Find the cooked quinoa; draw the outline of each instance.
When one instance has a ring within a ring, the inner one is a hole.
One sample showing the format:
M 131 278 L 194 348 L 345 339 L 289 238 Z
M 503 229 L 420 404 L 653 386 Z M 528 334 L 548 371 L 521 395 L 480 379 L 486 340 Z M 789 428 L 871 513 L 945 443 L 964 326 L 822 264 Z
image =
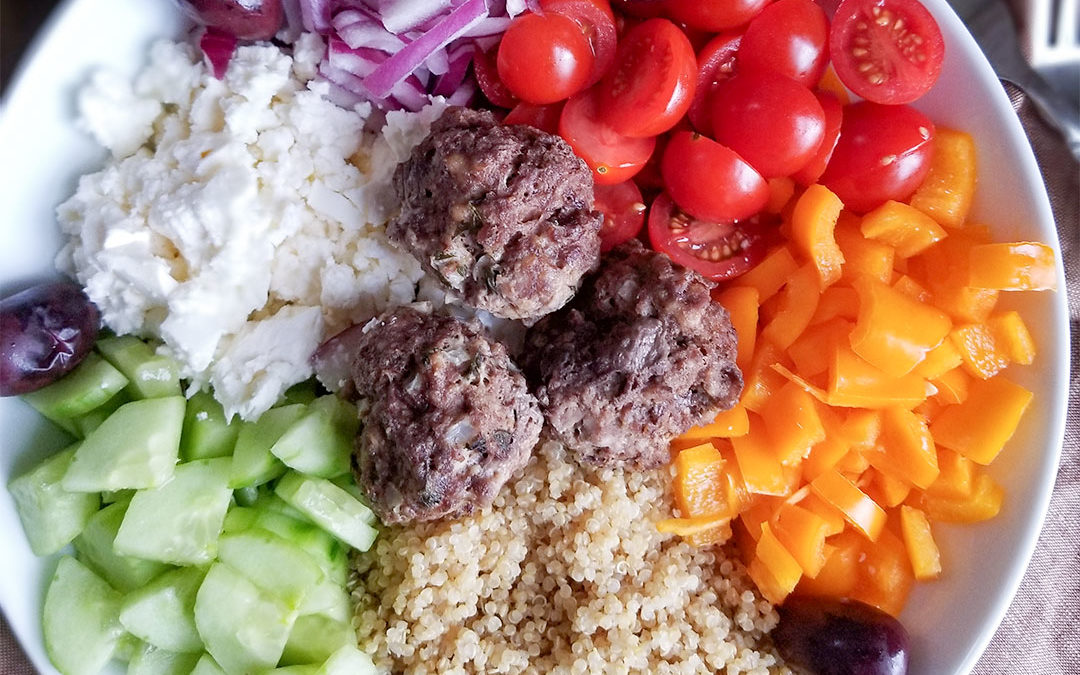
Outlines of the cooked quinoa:
M 559 443 L 548 442 L 539 447 L 527 467 L 505 486 L 491 507 L 467 517 L 388 529 L 371 550 L 354 559 L 353 592 L 360 645 L 372 654 L 381 671 L 397 673 L 753 673 L 788 672 L 763 636 L 778 622 L 775 609 L 757 595 L 741 563 L 720 547 L 698 548 L 656 530 L 655 521 L 671 516 L 670 478 L 664 470 L 639 472 L 617 469 L 588 469 L 573 462 Z

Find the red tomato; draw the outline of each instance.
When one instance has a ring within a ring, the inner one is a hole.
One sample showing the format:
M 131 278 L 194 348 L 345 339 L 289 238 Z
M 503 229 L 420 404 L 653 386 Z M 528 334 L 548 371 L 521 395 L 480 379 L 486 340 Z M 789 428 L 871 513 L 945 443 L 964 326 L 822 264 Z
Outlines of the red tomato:
M 630 180 L 612 185 L 596 185 L 595 190 L 595 209 L 603 214 L 604 220 L 600 233 L 601 245 L 601 252 L 605 252 L 624 242 L 637 236 L 644 224 L 646 207 L 640 191 L 634 181 Z
M 708 103 L 712 93 L 720 82 L 731 76 L 735 71 L 736 57 L 742 37 L 739 33 L 728 32 L 717 35 L 698 52 L 698 72 L 694 96 L 687 114 L 694 128 L 703 134 L 711 135 L 711 121 Z
M 667 193 L 661 193 L 653 202 L 649 210 L 648 231 L 650 242 L 653 248 L 668 255 L 676 263 L 696 271 L 711 280 L 720 281 L 737 277 L 758 264 L 764 256 L 775 228 L 763 224 L 756 218 L 738 222 L 717 222 L 698 220 L 679 210 Z
M 772 71 L 747 71 L 741 68 L 734 76 L 719 84 L 711 100 L 713 130 L 716 140 L 730 147 L 767 178 L 791 175 L 806 165 L 820 146 L 824 135 L 824 113 L 821 105 L 811 91 L 791 78 Z
M 561 14 L 576 21 L 590 42 L 594 56 L 594 63 L 592 71 L 587 79 L 586 86 L 591 86 L 600 80 L 614 61 L 617 43 L 615 17 L 607 0 L 542 0 L 540 6 L 543 11 Z
M 834 93 L 824 91 L 816 91 L 815 95 L 822 107 L 825 121 L 823 139 L 817 151 L 808 163 L 801 169 L 790 176 L 800 185 L 807 186 L 817 182 L 824 171 L 832 155 L 840 134 L 843 115 L 843 105 Z
M 667 0 L 666 5 L 667 14 L 674 19 L 695 28 L 716 32 L 746 24 L 764 8 L 771 0 Z
M 702 135 L 687 131 L 672 133 L 664 152 L 661 169 L 668 194 L 681 209 L 696 218 L 708 221 L 733 221 L 748 218 L 762 209 L 768 200 L 769 190 L 763 177 L 733 150 Z
M 665 0 L 613 0 L 619 10 L 634 17 L 643 18 L 651 18 L 659 16 L 664 13 L 666 2 Z
M 544 105 L 538 105 L 522 102 L 514 107 L 503 119 L 503 124 L 523 124 L 531 126 L 551 134 L 558 134 L 559 121 L 563 105 L 559 103 Z
M 630 29 L 619 43 L 615 63 L 599 85 L 599 103 L 606 123 L 622 134 L 633 137 L 655 136 L 673 127 L 686 112 L 693 98 L 697 66 L 695 53 L 686 35 L 673 22 L 660 18 L 648 20 Z
M 602 185 L 615 184 L 629 179 L 643 167 L 651 155 L 656 145 L 656 137 L 634 138 L 625 136 L 612 129 L 598 114 L 595 87 L 569 99 L 564 106 L 559 122 L 559 133 L 592 170 L 595 183 Z
M 922 182 L 928 170 L 933 146 L 934 125 L 922 113 L 906 105 L 891 106 L 861 101 L 844 107 L 840 136 L 832 156 L 819 182 L 837 194 L 847 208 L 857 212 L 865 212 L 888 200 L 905 201 Z
M 563 15 L 554 13 L 542 15 L 526 13 L 515 18 L 503 36 L 498 49 L 497 64 L 499 77 L 509 90 L 522 100 L 536 104 L 547 104 L 562 100 L 584 89 L 592 72 L 595 60 L 588 39 L 575 21 Z
M 871 101 L 887 104 L 900 104 L 912 102 L 927 92 L 938 79 L 944 59 L 944 42 L 936 21 L 917 0 L 844 0 L 836 10 L 830 33 L 830 50 L 832 62 L 840 80 L 857 95 Z
M 478 84 L 483 94 L 493 105 L 504 108 L 512 108 L 519 102 L 517 98 L 506 86 L 499 77 L 496 62 L 497 47 L 485 52 L 477 48 L 474 53 L 473 62 L 473 71 Z
M 828 61 L 827 45 L 829 26 L 824 10 L 814 0 L 778 0 L 762 10 L 748 25 L 738 53 L 738 62 L 741 67 L 774 70 L 790 77 L 808 87 L 814 87 L 821 78 Z

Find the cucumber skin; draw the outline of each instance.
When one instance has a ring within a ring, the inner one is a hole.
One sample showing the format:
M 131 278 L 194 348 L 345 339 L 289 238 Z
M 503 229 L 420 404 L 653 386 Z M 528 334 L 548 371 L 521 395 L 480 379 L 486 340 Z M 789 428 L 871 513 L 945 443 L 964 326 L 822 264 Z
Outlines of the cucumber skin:
M 361 551 L 369 550 L 377 535 L 377 531 L 370 523 L 375 521 L 374 513 L 340 487 L 325 479 L 309 477 L 290 471 L 283 476 L 275 488 L 276 494 L 328 532 L 347 544 Z
M 76 446 L 72 446 L 46 459 L 28 472 L 10 482 L 8 486 L 30 547 L 36 556 L 47 556 L 56 553 L 79 535 L 100 507 L 100 496 L 96 493 L 74 493 L 63 490 L 60 483 L 75 454 Z
M 62 378 L 44 388 L 22 395 L 23 399 L 47 418 L 61 425 L 70 419 L 86 414 L 103 404 L 124 388 L 128 382 L 127 378 L 118 370 L 96 353 L 90 351 L 78 366 Z
M 97 675 L 113 656 L 124 630 L 118 619 L 121 594 L 81 563 L 67 555 L 60 559 L 46 593 L 43 612 L 43 631 L 46 651 L 51 661 L 63 675 Z
M 200 391 L 192 395 L 187 403 L 181 441 L 181 457 L 186 461 L 226 456 L 233 453 L 241 426 L 240 422 L 230 422 L 225 419 L 223 408 L 210 392 Z

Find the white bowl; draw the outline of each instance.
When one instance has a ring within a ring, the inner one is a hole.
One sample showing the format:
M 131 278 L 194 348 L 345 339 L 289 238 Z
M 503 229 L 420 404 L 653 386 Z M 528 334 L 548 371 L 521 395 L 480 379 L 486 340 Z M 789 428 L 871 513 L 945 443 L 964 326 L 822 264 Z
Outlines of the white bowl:
M 61 243 L 53 208 L 73 192 L 78 175 L 98 168 L 105 153 L 75 127 L 74 93 L 94 67 L 106 65 L 133 74 L 144 62 L 150 41 L 160 37 L 180 37 L 184 23 L 168 0 L 69 0 L 60 7 L 29 52 L 0 110 L 0 202 L 6 211 L 0 229 L 0 293 L 9 294 L 39 280 L 57 276 L 51 262 Z M 1063 435 L 1067 399 L 1068 331 L 1063 276 L 1059 268 L 1059 292 L 1009 297 L 1006 301 L 1021 305 L 1039 349 L 1037 364 L 1008 374 L 1037 395 L 1017 434 L 990 470 L 1007 491 L 1005 506 L 997 519 L 976 526 L 938 527 L 945 572 L 940 581 L 918 585 L 902 618 L 913 638 L 911 673 L 941 675 L 968 673 L 993 634 L 1015 592 L 1034 547 L 1054 483 Z M 940 82 L 918 105 L 938 124 L 972 132 L 978 146 L 979 182 L 973 217 L 991 226 L 997 239 L 1032 239 L 1058 245 L 1043 182 L 1024 133 L 987 61 L 945 0 L 923 0 L 937 19 L 947 42 L 946 58 Z M 8 492 L 0 489 L 0 535 L 5 540 L 0 561 L 0 606 L 32 661 L 42 674 L 55 672 L 43 651 L 40 616 L 45 585 L 55 566 L 55 559 L 37 559 L 28 550 Z M 63 437 L 20 400 L 0 398 L 0 484 L 4 485 L 63 443 Z

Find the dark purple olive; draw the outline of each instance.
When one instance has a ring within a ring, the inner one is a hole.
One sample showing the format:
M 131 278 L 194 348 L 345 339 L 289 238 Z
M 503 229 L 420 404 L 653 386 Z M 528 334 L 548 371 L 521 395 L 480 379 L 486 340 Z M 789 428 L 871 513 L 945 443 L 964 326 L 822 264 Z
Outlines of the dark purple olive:
M 800 666 L 817 675 L 902 675 L 907 672 L 909 657 L 909 640 L 906 630 L 894 617 L 874 607 L 854 600 L 804 597 L 790 597 L 778 608 L 781 620 L 771 635 L 781 655 L 791 664 Z
M 243 40 L 268 40 L 276 34 L 282 25 L 284 17 L 282 0 L 179 0 L 179 4 L 196 22 L 212 27 Z
M 34 286 L 0 301 L 0 396 L 19 395 L 39 389 L 59 379 L 80 363 L 92 347 L 99 331 L 100 317 L 98 310 L 78 285 L 68 282 L 55 282 Z

